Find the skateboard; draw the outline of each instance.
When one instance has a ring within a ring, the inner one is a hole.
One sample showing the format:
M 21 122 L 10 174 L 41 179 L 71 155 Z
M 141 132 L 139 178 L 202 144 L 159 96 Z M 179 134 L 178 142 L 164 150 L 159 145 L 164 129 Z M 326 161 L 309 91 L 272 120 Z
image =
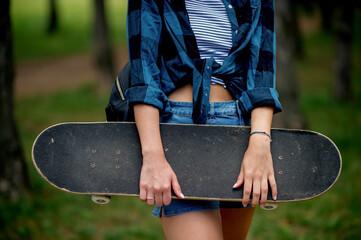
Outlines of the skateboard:
M 111 195 L 126 196 L 139 196 L 139 180 L 142 163 L 141 147 L 135 123 L 119 122 L 107 122 L 105 123 L 63 123 L 52 126 L 44 130 L 35 140 L 32 151 L 34 165 L 41 176 L 50 184 L 63 191 L 76 194 L 91 195 L 95 203 L 108 203 Z M 160 127 L 164 150 L 167 160 L 176 174 L 186 199 L 216 200 L 225 201 L 242 201 L 243 186 L 237 189 L 232 188 L 238 176 L 241 166 L 243 156 L 247 148 L 250 131 L 250 127 L 168 124 L 161 124 Z M 316 198 L 330 189 L 335 183 L 340 175 L 342 162 L 339 150 L 329 138 L 316 132 L 299 130 L 271 129 L 272 138 L 271 150 L 278 191 L 277 201 L 273 201 L 269 190 L 267 205 L 263 208 L 272 209 L 277 208 L 277 203 L 299 201 Z

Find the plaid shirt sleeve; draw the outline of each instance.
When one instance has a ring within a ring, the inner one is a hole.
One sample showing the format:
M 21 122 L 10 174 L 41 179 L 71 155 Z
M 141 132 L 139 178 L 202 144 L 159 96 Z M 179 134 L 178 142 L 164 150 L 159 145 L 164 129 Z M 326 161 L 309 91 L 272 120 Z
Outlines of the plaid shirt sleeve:
M 282 111 L 281 104 L 278 99 L 278 94 L 275 88 L 276 76 L 276 62 L 275 58 L 276 54 L 275 23 L 274 8 L 274 0 L 261 0 L 261 6 L 259 20 L 253 35 L 250 40 L 250 49 L 252 53 L 250 57 L 247 78 L 247 89 L 242 94 L 240 98 L 240 104 L 242 111 L 249 114 L 255 108 L 261 106 L 270 106 L 274 107 L 274 112 L 276 113 Z
M 131 0 L 128 4 L 127 31 L 128 46 L 130 63 L 130 67 L 131 87 L 127 90 L 126 95 L 129 104 L 142 103 L 152 105 L 161 110 L 163 109 L 166 96 L 160 88 L 160 71 L 157 65 L 158 49 L 161 36 L 162 22 L 159 11 L 157 0 Z

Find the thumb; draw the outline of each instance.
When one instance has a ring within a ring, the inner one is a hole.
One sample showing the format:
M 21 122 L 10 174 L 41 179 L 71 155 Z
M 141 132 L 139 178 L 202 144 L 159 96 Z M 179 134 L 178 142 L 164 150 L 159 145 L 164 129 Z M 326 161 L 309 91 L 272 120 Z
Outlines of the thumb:
M 177 179 L 176 175 L 174 174 L 173 173 L 172 180 L 172 186 L 173 190 L 177 197 L 184 199 L 184 195 L 182 193 L 181 188 Z
M 233 186 L 234 190 L 236 188 L 238 188 L 244 183 L 244 179 L 243 170 L 242 168 L 235 184 Z

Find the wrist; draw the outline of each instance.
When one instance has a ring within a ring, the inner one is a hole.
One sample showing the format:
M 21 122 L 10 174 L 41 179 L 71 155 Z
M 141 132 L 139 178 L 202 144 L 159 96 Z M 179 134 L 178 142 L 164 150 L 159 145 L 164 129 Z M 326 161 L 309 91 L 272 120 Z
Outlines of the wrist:
M 164 161 L 165 159 L 165 157 L 164 152 L 162 148 L 158 148 L 152 147 L 153 148 L 148 148 L 142 149 L 143 163 L 148 163 Z
M 266 131 L 262 131 L 256 130 L 255 131 L 251 131 L 250 133 L 250 137 L 254 135 L 260 135 L 267 136 L 269 139 L 271 143 L 272 141 L 272 139 L 271 134 Z
M 270 147 L 271 139 L 265 134 L 251 134 L 249 138 L 249 145 L 252 146 L 256 146 L 261 149 L 264 149 L 265 147 L 269 148 Z

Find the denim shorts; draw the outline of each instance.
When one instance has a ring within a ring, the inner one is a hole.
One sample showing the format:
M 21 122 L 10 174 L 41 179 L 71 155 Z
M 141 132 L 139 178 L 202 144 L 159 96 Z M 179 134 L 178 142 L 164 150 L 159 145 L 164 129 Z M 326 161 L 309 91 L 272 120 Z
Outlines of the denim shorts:
M 175 215 L 194 211 L 209 210 L 218 210 L 221 208 L 243 208 L 242 202 L 231 202 L 194 200 L 172 199 L 171 205 L 159 207 L 155 206 L 152 215 L 158 217 L 162 217 Z M 210 102 L 210 108 L 206 124 L 209 125 L 223 125 L 244 126 L 245 124 L 238 106 L 238 101 L 231 101 L 227 102 Z M 189 102 L 180 102 L 170 101 L 172 116 L 161 116 L 160 122 L 165 123 L 193 124 L 192 116 L 193 108 L 193 103 Z M 247 207 L 251 207 L 249 203 Z

